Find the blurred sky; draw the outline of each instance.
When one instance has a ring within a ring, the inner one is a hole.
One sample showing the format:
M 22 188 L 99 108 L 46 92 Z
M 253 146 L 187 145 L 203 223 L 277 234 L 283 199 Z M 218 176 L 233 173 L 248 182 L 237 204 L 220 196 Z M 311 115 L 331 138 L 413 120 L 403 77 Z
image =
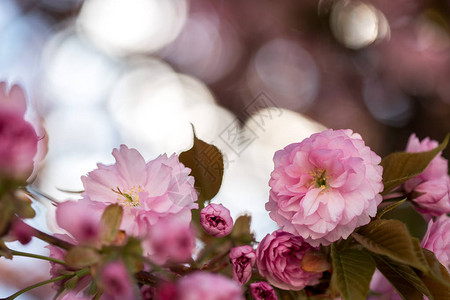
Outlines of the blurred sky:
M 112 163 L 111 150 L 123 143 L 136 148 L 149 160 L 162 153 L 180 152 L 189 148 L 192 140 L 190 123 L 194 123 L 198 137 L 219 147 L 226 156 L 224 185 L 215 200 L 229 207 L 235 217 L 244 212 L 252 213 L 255 231 L 259 239 L 276 228 L 263 208 L 268 196 L 268 181 L 273 164 L 272 158 L 275 151 L 325 128 L 350 128 L 360 133 L 371 148 L 382 156 L 396 150 L 403 150 L 411 132 L 416 132 L 421 139 L 428 136 L 441 141 L 450 128 L 450 1 L 414 0 L 333 1 L 203 0 L 0 0 L 0 79 L 21 83 L 28 90 L 31 120 L 42 118 L 49 140 L 49 152 L 35 186 L 59 201 L 76 197 L 57 189 L 82 190 L 80 176 L 95 168 L 97 162 Z M 11 264 L 0 260 L 0 277 L 10 279 L 0 284 L 0 298 L 29 283 L 32 272 L 25 277 L 12 269 L 18 263 L 35 271 L 35 279 L 47 276 L 48 266 L 33 267 L 28 260 Z M 40 214 L 34 224 L 45 230 L 58 230 L 51 218 L 54 209 L 49 201 L 36 204 Z M 42 289 L 18 299 L 44 299 L 48 290 Z M 47 253 L 42 243 L 36 241 L 29 247 L 41 253 Z

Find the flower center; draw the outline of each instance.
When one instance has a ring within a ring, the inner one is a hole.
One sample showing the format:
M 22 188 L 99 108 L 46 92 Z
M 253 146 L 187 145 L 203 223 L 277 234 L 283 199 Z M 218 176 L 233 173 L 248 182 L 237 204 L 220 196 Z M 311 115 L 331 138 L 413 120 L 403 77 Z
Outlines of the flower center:
M 319 188 L 325 190 L 329 189 L 330 188 L 327 182 L 328 180 L 328 178 L 326 174 L 326 170 L 315 170 L 311 172 L 311 176 L 313 177 L 312 183 L 312 185 L 313 183 L 315 188 Z
M 136 187 L 138 188 L 134 187 L 128 190 L 121 191 L 119 187 L 117 187 L 117 190 L 112 189 L 114 190 L 112 191 L 119 195 L 121 196 L 116 200 L 123 206 L 126 207 L 136 207 L 141 206 L 141 202 L 139 196 L 139 192 L 143 192 L 141 186 Z

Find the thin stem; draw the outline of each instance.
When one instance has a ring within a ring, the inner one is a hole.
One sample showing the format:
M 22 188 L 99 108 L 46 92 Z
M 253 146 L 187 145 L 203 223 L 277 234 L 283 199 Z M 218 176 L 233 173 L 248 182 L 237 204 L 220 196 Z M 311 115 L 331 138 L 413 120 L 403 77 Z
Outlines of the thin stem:
M 55 278 L 40 282 L 23 289 L 10 296 L 7 298 L 4 299 L 6 300 L 12 300 L 25 293 L 35 288 L 51 283 L 69 278 L 75 276 L 75 272 L 74 274 L 63 275 L 56 277 Z
M 66 265 L 66 263 L 64 261 L 56 259 L 51 257 L 43 256 L 35 254 L 23 252 L 18 251 L 10 249 L 12 255 L 22 256 L 27 257 L 33 258 L 50 261 L 53 262 L 64 265 Z
M 28 226 L 31 231 L 33 236 L 44 241 L 48 243 L 59 247 L 63 249 L 68 250 L 75 246 L 74 245 L 70 243 L 43 232 L 25 223 L 24 222 L 25 226 Z

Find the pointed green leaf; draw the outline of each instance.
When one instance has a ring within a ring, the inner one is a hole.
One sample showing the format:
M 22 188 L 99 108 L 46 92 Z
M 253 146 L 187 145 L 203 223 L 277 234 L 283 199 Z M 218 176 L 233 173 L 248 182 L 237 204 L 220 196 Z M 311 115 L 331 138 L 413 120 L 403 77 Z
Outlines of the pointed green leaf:
M 378 255 L 374 255 L 375 260 L 377 269 L 384 275 L 396 290 L 403 299 L 412 300 L 423 300 L 423 294 L 430 296 L 430 292 L 424 283 L 418 275 L 414 271 L 411 267 L 394 261 L 386 257 Z
M 375 270 L 375 263 L 374 261 L 368 252 L 364 251 L 349 249 L 338 251 L 334 244 L 331 245 L 331 253 L 333 269 L 333 277 L 332 281 L 335 283 L 336 287 L 340 293 L 342 299 L 359 300 L 366 300 L 369 291 L 369 287 L 371 279 Z
M 389 220 L 379 219 L 371 222 L 367 225 L 362 227 L 356 232 L 351 235 L 368 250 L 374 253 L 387 256 L 395 261 L 409 265 L 426 272 L 427 268 L 418 257 L 411 237 L 406 227 L 402 222 L 395 220 Z
M 69 250 L 66 254 L 64 261 L 70 266 L 74 268 L 81 268 L 90 266 L 96 263 L 100 260 L 100 255 L 95 249 L 87 247 L 79 246 L 78 247 L 74 247 Z
M 104 211 L 100 223 L 100 235 L 101 241 L 107 243 L 111 243 L 116 237 L 118 233 L 122 219 L 123 213 L 123 209 L 120 205 L 116 204 L 110 204 Z
M 431 161 L 437 154 L 445 149 L 449 140 L 450 134 L 448 134 L 440 145 L 434 149 L 426 152 L 411 153 L 405 152 L 401 152 L 393 153 L 384 158 L 381 163 L 383 167 L 383 178 L 384 190 L 381 194 L 385 195 L 398 186 L 410 179 L 422 173 Z
M 64 283 L 64 288 L 68 290 L 73 290 L 76 286 L 79 280 L 79 277 L 77 276 L 75 276 L 71 278 Z
M 385 208 L 378 212 L 377 217 L 377 218 L 381 218 L 384 214 L 392 210 L 393 210 L 402 204 L 408 199 L 406 198 L 403 199 L 395 202 L 394 202 L 386 206 Z
M 223 157 L 219 149 L 215 146 L 207 143 L 197 138 L 195 134 L 194 127 L 193 129 L 194 140 L 192 148 L 190 150 L 183 152 L 179 155 L 179 160 L 187 167 L 191 169 L 191 174 L 195 179 L 195 186 L 199 194 L 199 207 L 201 210 L 204 206 L 204 201 L 212 199 L 218 192 L 222 183 L 222 181 L 224 170 L 224 166 Z

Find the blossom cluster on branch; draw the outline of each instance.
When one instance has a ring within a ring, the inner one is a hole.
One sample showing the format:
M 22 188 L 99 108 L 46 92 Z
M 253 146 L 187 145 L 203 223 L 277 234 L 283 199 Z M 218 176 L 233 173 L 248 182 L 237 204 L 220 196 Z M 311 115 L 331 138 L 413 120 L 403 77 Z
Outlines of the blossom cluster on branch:
M 41 127 L 34 127 L 23 118 L 26 108 L 25 93 L 17 84 L 8 89 L 6 83 L 0 82 L 0 256 L 9 259 L 19 255 L 48 260 L 51 265 L 49 279 L 17 292 L 6 299 L 13 299 L 32 288 L 47 284 L 53 284 L 56 299 L 160 299 L 164 300 L 223 299 L 361 299 L 385 297 L 408 299 L 450 299 L 450 211 L 448 162 L 441 155 L 448 142 L 448 135 L 441 144 L 428 138 L 421 141 L 412 134 L 405 151 L 394 153 L 382 159 L 366 145 L 360 135 L 350 130 L 326 130 L 276 152 L 269 185 L 271 189 L 266 209 L 279 228 L 258 242 L 252 233 L 249 214 L 233 220 L 228 209 L 214 198 L 221 186 L 223 174 L 223 159 L 219 149 L 194 136 L 192 148 L 180 154 L 162 155 L 148 162 L 137 150 L 123 145 L 111 152 L 116 162 L 110 165 L 100 164 L 81 179 L 84 189 L 79 199 L 57 203 L 56 222 L 67 233 L 50 235 L 30 226 L 23 220 L 35 217 L 31 204 L 37 197 L 27 187 L 46 146 L 46 140 L 40 137 Z M 48 243 L 49 257 L 9 249 L 7 242 L 16 240 L 26 245 L 34 236 Z M 415 230 L 421 223 L 429 226 Z M 403 218 L 406 213 L 414 218 Z

